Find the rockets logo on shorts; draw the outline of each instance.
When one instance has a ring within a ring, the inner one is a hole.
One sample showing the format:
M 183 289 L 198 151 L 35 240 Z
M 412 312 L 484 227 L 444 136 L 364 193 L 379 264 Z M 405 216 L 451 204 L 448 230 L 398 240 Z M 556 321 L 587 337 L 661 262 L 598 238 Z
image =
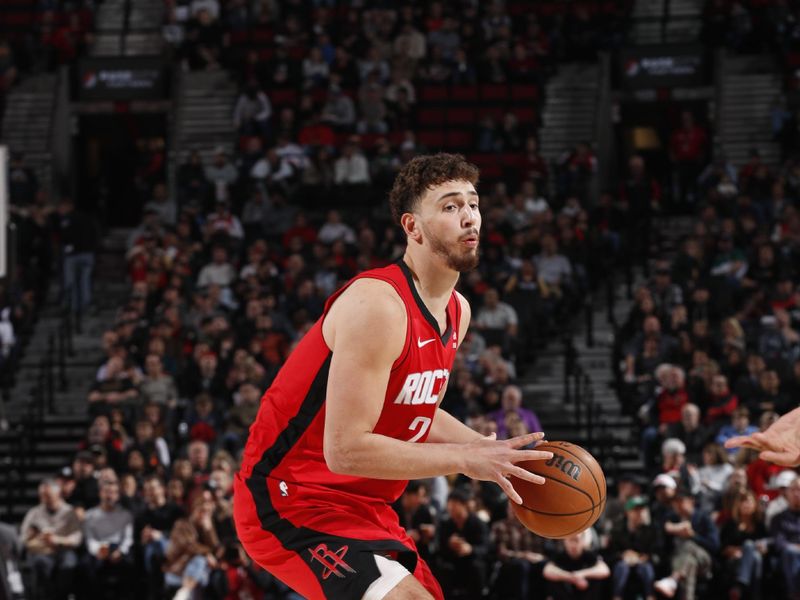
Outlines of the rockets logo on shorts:
M 400 391 L 393 404 L 419 405 L 422 404 L 434 404 L 438 401 L 438 396 L 447 380 L 450 372 L 446 369 L 438 369 L 408 374 Z
M 344 557 L 348 550 L 348 546 L 345 545 L 335 551 L 330 550 L 325 543 L 321 543 L 313 549 L 307 548 L 311 554 L 311 560 L 320 562 L 323 566 L 322 578 L 325 580 L 332 574 L 340 578 L 346 577 L 342 572 L 356 573 L 356 570 L 351 567 L 348 563 L 344 561 Z

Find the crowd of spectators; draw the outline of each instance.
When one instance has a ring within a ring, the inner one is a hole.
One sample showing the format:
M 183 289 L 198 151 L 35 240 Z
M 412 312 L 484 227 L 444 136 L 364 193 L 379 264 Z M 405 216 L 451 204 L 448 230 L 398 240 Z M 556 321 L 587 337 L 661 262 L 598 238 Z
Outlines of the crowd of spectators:
M 129 236 L 126 258 L 132 291 L 102 339 L 105 357 L 86 396 L 91 423 L 71 464 L 39 487 L 41 504 L 27 513 L 21 533 L 38 597 L 103 594 L 113 597 L 297 598 L 291 591 L 250 561 L 237 542 L 231 519 L 232 479 L 260 398 L 297 340 L 322 313 L 326 297 L 360 270 L 386 265 L 402 256 L 403 243 L 381 200 L 400 167 L 426 147 L 417 134 L 421 84 L 541 83 L 557 61 L 616 43 L 626 11 L 620 4 L 542 3 L 532 14 L 515 13 L 516 4 L 463 2 L 454 13 L 443 3 L 371 10 L 325 2 L 246 3 L 199 0 L 171 3 L 163 35 L 190 69 L 229 69 L 243 85 L 232 116 L 239 136 L 234 155 L 219 147 L 208 164 L 195 152 L 179 167 L 174 197 L 163 182 L 163 146 L 144 149 L 139 186 L 144 200 L 142 223 Z M 700 595 L 713 575 L 729 598 L 798 593 L 800 482 L 792 471 L 781 471 L 746 451 L 729 455 L 719 446 L 728 435 L 769 425 L 775 415 L 796 405 L 800 387 L 797 278 L 800 186 L 794 161 L 774 173 L 756 157 L 741 169 L 679 154 L 681 199 L 698 212 L 695 228 L 674 260 L 660 260 L 619 335 L 620 391 L 629 412 L 640 416 L 647 477 L 623 476 L 597 528 L 555 544 L 531 534 L 507 511 L 507 500 L 494 485 L 442 478 L 411 483 L 394 508 L 443 585 L 447 598 L 525 599 L 546 588 L 555 599 L 674 595 L 679 585 L 687 599 Z M 620 190 L 603 192 L 594 203 L 587 192 L 597 164 L 588 146 L 580 145 L 554 170 L 538 155 L 535 123 L 518 124 L 501 112 L 502 124 L 481 120 L 475 138 L 485 152 L 517 153 L 520 161 L 480 187 L 483 228 L 481 265 L 463 278 L 460 289 L 473 305 L 474 319 L 454 364 L 444 407 L 477 430 L 506 438 L 542 427 L 516 384 L 544 339 L 551 337 L 621 255 L 646 251 L 641 241 L 661 194 L 640 157 L 632 157 Z M 291 106 L 278 100 L 272 90 L 293 90 Z M 690 117 L 683 120 L 687 139 L 696 134 Z

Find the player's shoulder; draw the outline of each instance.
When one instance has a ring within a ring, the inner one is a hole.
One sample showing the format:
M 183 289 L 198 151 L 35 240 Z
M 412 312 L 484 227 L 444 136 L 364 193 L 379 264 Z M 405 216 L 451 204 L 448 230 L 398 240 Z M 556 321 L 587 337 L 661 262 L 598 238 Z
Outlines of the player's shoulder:
M 396 322 L 404 323 L 406 309 L 403 301 L 398 292 L 392 284 L 384 280 L 370 277 L 363 277 L 353 281 L 334 303 L 331 309 L 332 316 L 339 317 L 337 321 L 355 318 L 360 325 L 369 324 L 382 321 L 391 323 Z
M 456 297 L 460 304 L 461 308 L 462 316 L 462 320 L 466 319 L 467 323 L 471 317 L 471 307 L 468 301 L 465 296 L 456 290 L 455 291 Z

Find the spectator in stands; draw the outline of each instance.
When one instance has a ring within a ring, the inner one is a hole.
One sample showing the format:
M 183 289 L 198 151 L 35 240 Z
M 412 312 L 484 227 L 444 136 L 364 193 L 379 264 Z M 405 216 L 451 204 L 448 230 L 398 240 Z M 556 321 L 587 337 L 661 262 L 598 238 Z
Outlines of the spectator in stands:
M 205 179 L 211 184 L 213 191 L 213 197 L 218 201 L 227 201 L 230 195 L 231 186 L 235 184 L 238 178 L 238 172 L 235 166 L 229 159 L 228 154 L 224 147 L 220 146 L 214 149 L 212 164 L 205 166 Z
M 494 592 L 501 598 L 511 600 L 523 600 L 532 596 L 534 590 L 542 589 L 544 583 L 542 572 L 547 559 L 545 547 L 545 540 L 528 530 L 510 509 L 507 516 L 494 522 L 491 529 L 491 539 L 500 564 L 500 570 L 495 579 Z
M 518 318 L 515 310 L 508 304 L 501 301 L 498 290 L 491 288 L 484 293 L 484 301 L 476 316 L 474 327 L 479 332 L 489 345 L 498 344 L 506 354 L 515 346 L 518 329 Z
M 557 295 L 563 295 L 569 292 L 571 288 L 572 266 L 567 258 L 558 252 L 558 246 L 555 237 L 550 234 L 545 234 L 541 240 L 541 252 L 534 257 L 534 262 L 540 277 Z
M 119 356 L 113 356 L 107 361 L 105 372 L 92 386 L 88 395 L 89 413 L 92 417 L 104 414 L 108 414 L 113 407 L 120 407 L 132 414 L 131 408 L 138 398 L 139 393 L 135 382 L 131 379 L 130 374 L 126 367 L 124 359 Z
M 773 517 L 782 512 L 788 507 L 787 492 L 789 486 L 794 480 L 798 476 L 796 472 L 788 469 L 782 471 L 773 477 L 770 482 L 770 487 L 778 493 L 767 505 L 764 512 L 765 527 L 770 528 Z
M 543 575 L 548 582 L 549 593 L 555 600 L 578 599 L 600 599 L 602 590 L 601 581 L 610 577 L 611 573 L 607 565 L 597 553 L 589 550 L 591 531 L 587 530 L 563 539 L 563 549 L 552 557 L 550 561 L 544 566 Z
M 62 299 L 73 313 L 85 312 L 92 302 L 92 279 L 97 241 L 95 226 L 91 218 L 87 215 L 76 210 L 73 201 L 69 198 L 63 198 L 58 205 L 56 220 L 62 255 Z
M 512 413 L 518 416 L 522 421 L 527 432 L 532 432 L 541 431 L 542 427 L 537 416 L 532 410 L 522 407 L 522 391 L 517 385 L 508 385 L 503 389 L 501 397 L 501 408 L 495 412 L 486 415 L 497 423 L 497 435 L 498 439 L 505 439 L 511 436 L 506 422 L 509 414 Z
M 613 599 L 619 600 L 625 596 L 626 590 L 635 585 L 647 599 L 654 598 L 653 586 L 655 579 L 654 559 L 657 562 L 662 550 L 662 533 L 651 523 L 647 499 L 642 496 L 634 496 L 627 499 L 624 506 L 625 513 L 623 519 L 615 524 L 610 533 L 608 549 L 613 566 L 612 575 Z
M 139 385 L 139 389 L 140 399 L 142 403 L 151 402 L 174 408 L 177 403 L 177 390 L 174 379 L 171 375 L 165 372 L 162 358 L 156 354 L 149 354 L 145 359 L 145 375 Z
M 339 131 L 350 131 L 354 128 L 356 121 L 356 113 L 355 106 L 352 99 L 341 89 L 338 84 L 332 84 L 329 89 L 327 99 L 322 109 L 321 121 L 330 125 Z
M 763 558 L 767 550 L 767 530 L 764 523 L 763 513 L 753 492 L 748 490 L 738 496 L 734 501 L 731 512 L 731 518 L 723 524 L 720 534 L 720 542 L 722 555 L 725 560 L 726 579 L 730 598 L 741 598 L 747 594 L 751 597 L 758 597 L 760 593 Z
M 655 590 L 669 598 L 674 597 L 680 582 L 683 587 L 683 596 L 688 600 L 693 600 L 696 596 L 696 586 L 698 579 L 711 572 L 713 556 L 719 551 L 719 532 L 709 514 L 696 507 L 694 497 L 688 487 L 682 485 L 677 488 L 673 501 L 673 510 L 664 526 L 668 551 L 671 556 L 671 575 L 656 582 Z
M 702 451 L 706 444 L 710 436 L 710 432 L 700 422 L 700 410 L 696 404 L 688 403 L 681 408 L 681 420 L 670 427 L 667 433 L 668 437 L 680 439 L 685 445 L 686 451 L 687 461 L 692 464 L 699 464 L 702 459 Z
M 487 554 L 489 550 L 489 535 L 486 525 L 474 512 L 470 506 L 472 499 L 470 493 L 460 488 L 455 488 L 447 498 L 447 518 L 440 523 L 438 535 L 439 557 L 439 568 L 438 577 L 451 593 L 465 599 L 480 599 L 486 581 L 487 573 Z
M 195 597 L 195 589 L 199 592 L 208 584 L 211 569 L 218 565 L 215 550 L 219 548 L 219 539 L 214 528 L 212 517 L 214 502 L 211 492 L 206 491 L 195 497 L 190 516 L 176 521 L 171 531 L 164 564 L 165 582 L 168 588 L 177 589 L 173 598 L 184 600 Z
M 100 486 L 100 505 L 87 511 L 83 527 L 87 552 L 83 565 L 88 585 L 94 585 L 98 583 L 105 587 L 114 585 L 119 595 L 127 596 L 132 585 L 133 553 L 133 515 L 119 505 L 120 490 L 118 481 L 105 481 Z
M 708 137 L 704 129 L 695 123 L 694 115 L 688 110 L 681 112 L 681 120 L 680 127 L 672 132 L 670 139 L 670 157 L 673 167 L 673 196 L 679 202 L 693 204 L 695 200 L 694 186 L 703 164 L 707 149 Z
M 709 512 L 713 511 L 718 505 L 728 480 L 735 468 L 728 461 L 728 456 L 720 443 L 709 443 L 703 448 L 702 459 L 702 465 L 698 469 L 698 476 L 700 487 L 698 499 L 700 506 Z
M 224 440 L 225 448 L 236 454 L 245 444 L 250 426 L 254 421 L 259 408 L 262 391 L 257 385 L 250 381 L 244 381 L 239 385 L 238 394 L 234 402 L 234 406 L 227 412 Z
M 731 415 L 730 419 L 730 423 L 722 427 L 716 437 L 717 443 L 724 445 L 727 440 L 739 435 L 749 435 L 758 431 L 758 427 L 750 424 L 750 412 L 748 408 L 743 406 L 735 409 Z M 735 454 L 736 449 L 728 449 L 729 454 Z
M 194 70 L 215 70 L 220 68 L 220 64 L 223 41 L 223 34 L 215 15 L 205 7 L 199 7 L 194 13 L 192 18 L 186 23 L 186 31 L 185 54 L 188 60 L 189 67 Z
M 33 204 L 36 198 L 39 186 L 37 177 L 32 169 L 26 165 L 24 157 L 21 153 L 15 152 L 11 154 L 8 166 L 8 199 L 11 204 L 20 207 L 27 207 Z M 2 66 L 3 46 L 7 47 L 7 44 L 0 42 L 0 109 L 2 109 L 2 93 L 3 89 L 2 78 Z
M 800 595 L 800 478 L 795 478 L 788 486 L 786 490 L 787 509 L 773 517 L 770 527 L 770 532 L 774 539 L 775 549 L 779 557 L 781 567 L 785 581 L 787 597 L 793 598 Z
M 368 161 L 360 150 L 357 137 L 350 137 L 343 148 L 342 155 L 335 161 L 335 171 L 334 180 L 337 185 L 349 187 L 356 186 L 363 186 L 370 182 L 369 166 Z
M 257 82 L 251 81 L 239 95 L 234 108 L 233 117 L 233 123 L 239 134 L 243 136 L 259 136 L 264 140 L 270 140 L 270 119 L 272 115 L 272 105 L 267 95 L 258 86 Z
M 420 555 L 424 560 L 429 561 L 434 557 L 432 552 L 436 539 L 436 532 L 437 514 L 429 499 L 428 492 L 428 485 L 423 481 L 418 480 L 410 482 L 399 499 L 392 506 L 398 515 L 400 524 L 414 541 Z
M 72 478 L 69 485 L 62 485 L 62 496 L 74 509 L 78 517 L 82 520 L 86 510 L 95 507 L 99 502 L 99 489 L 96 476 L 94 455 L 88 450 L 81 450 L 76 455 L 72 465 Z
M 25 548 L 32 569 L 36 594 L 48 598 L 67 598 L 74 589 L 75 570 L 78 564 L 77 550 L 82 541 L 81 524 L 73 508 L 62 499 L 60 486 L 55 479 L 45 479 L 39 486 L 38 490 L 40 503 L 26 513 L 20 528 L 20 537 Z
M 705 421 L 710 430 L 718 430 L 729 423 L 739 404 L 738 398 L 731 391 L 728 384 L 728 380 L 725 375 L 719 374 L 713 376 L 711 381 L 710 392 L 706 410 L 706 416 Z

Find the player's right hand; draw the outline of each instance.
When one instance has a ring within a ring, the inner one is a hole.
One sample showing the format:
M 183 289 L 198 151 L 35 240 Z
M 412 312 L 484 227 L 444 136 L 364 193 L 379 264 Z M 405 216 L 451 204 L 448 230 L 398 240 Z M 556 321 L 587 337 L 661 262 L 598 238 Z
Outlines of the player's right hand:
M 511 475 L 535 484 L 542 484 L 546 482 L 544 478 L 516 465 L 516 463 L 533 460 L 548 460 L 552 458 L 552 452 L 523 448 L 542 441 L 545 433 L 536 432 L 504 440 L 496 440 L 495 433 L 467 444 L 465 448 L 464 467 L 463 473 L 474 479 L 486 481 L 493 481 L 499 485 L 510 499 L 518 504 L 522 504 L 522 500 L 507 477 Z

